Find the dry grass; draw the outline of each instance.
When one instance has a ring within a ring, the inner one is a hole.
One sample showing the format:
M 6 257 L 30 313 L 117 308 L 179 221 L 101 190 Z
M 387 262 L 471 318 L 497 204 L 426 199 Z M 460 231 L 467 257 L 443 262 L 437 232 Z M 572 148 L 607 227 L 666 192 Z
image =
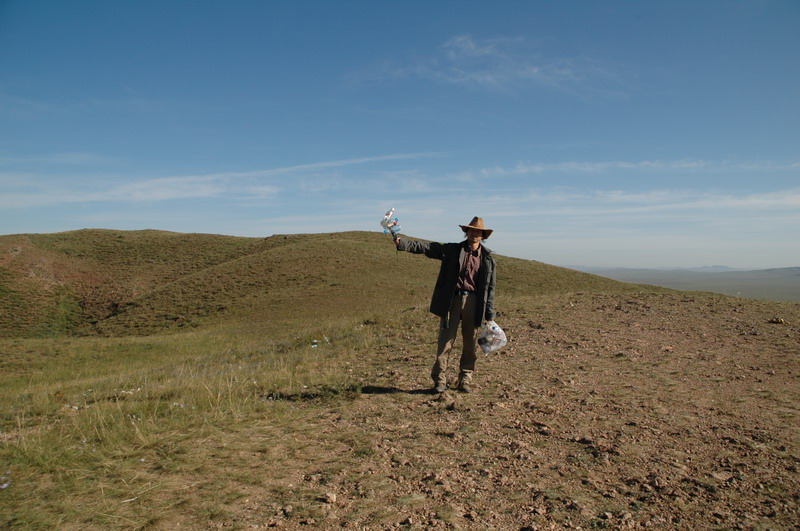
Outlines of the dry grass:
M 291 406 L 292 400 L 323 399 L 355 393 L 345 368 L 356 351 L 363 353 L 374 339 L 355 325 L 342 328 L 308 329 L 301 334 L 265 338 L 227 329 L 143 338 L 3 340 L 2 412 L 2 457 L 11 485 L 0 493 L 4 499 L 1 522 L 24 527 L 56 527 L 64 524 L 94 527 L 143 527 L 160 519 L 170 507 L 193 506 L 189 511 L 212 511 L 229 503 L 236 493 L 219 491 L 221 483 L 253 483 L 262 472 L 238 469 L 233 462 L 219 463 L 220 452 L 228 456 L 230 438 L 245 437 L 251 421 L 273 424 L 276 438 L 285 426 L 302 427 L 303 419 Z M 255 453 L 274 452 L 266 441 L 257 442 Z

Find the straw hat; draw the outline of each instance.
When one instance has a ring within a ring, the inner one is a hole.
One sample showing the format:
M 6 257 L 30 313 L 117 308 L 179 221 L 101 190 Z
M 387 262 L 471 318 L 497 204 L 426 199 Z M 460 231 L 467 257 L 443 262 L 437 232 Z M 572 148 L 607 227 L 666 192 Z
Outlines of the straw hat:
M 476 216 L 472 220 L 469 225 L 458 225 L 465 233 L 470 229 L 475 229 L 483 231 L 483 239 L 488 239 L 494 230 L 485 228 L 484 221 L 482 218 Z

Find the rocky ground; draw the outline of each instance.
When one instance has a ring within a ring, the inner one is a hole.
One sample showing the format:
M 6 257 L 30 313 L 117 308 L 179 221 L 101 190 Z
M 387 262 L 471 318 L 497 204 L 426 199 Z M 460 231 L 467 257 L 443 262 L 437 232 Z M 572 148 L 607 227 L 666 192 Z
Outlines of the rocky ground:
M 227 443 L 241 466 L 264 467 L 263 481 L 250 485 L 226 509 L 227 518 L 209 520 L 209 524 L 247 528 L 468 529 L 652 528 L 687 529 L 795 529 L 800 519 L 800 305 L 744 301 L 719 296 L 645 293 L 634 295 L 579 295 L 517 301 L 497 319 L 511 340 L 505 350 L 479 359 L 473 393 L 430 394 L 428 378 L 436 323 L 421 307 L 408 311 L 403 326 L 389 328 L 373 357 L 352 362 L 353 377 L 361 387 L 357 396 L 287 400 L 288 412 L 298 420 L 288 428 L 252 425 L 246 439 Z

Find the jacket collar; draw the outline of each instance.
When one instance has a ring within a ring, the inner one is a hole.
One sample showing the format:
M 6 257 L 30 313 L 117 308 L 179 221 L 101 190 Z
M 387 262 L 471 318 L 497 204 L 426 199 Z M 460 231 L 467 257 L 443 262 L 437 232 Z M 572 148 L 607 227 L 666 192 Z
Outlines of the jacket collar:
M 481 242 L 480 244 L 481 250 L 481 255 L 487 255 L 487 256 L 492 254 L 492 251 Z M 467 240 L 463 240 L 460 245 L 462 250 L 460 251 L 465 252 L 467 248 Z

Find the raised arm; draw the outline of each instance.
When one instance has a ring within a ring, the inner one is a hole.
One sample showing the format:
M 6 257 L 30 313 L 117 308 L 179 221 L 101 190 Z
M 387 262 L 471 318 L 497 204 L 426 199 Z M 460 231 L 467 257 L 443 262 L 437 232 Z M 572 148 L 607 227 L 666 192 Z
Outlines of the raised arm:
M 396 238 L 395 243 L 398 250 L 408 252 L 415 254 L 423 254 L 430 258 L 442 260 L 443 255 L 444 244 L 433 242 L 423 242 Z

